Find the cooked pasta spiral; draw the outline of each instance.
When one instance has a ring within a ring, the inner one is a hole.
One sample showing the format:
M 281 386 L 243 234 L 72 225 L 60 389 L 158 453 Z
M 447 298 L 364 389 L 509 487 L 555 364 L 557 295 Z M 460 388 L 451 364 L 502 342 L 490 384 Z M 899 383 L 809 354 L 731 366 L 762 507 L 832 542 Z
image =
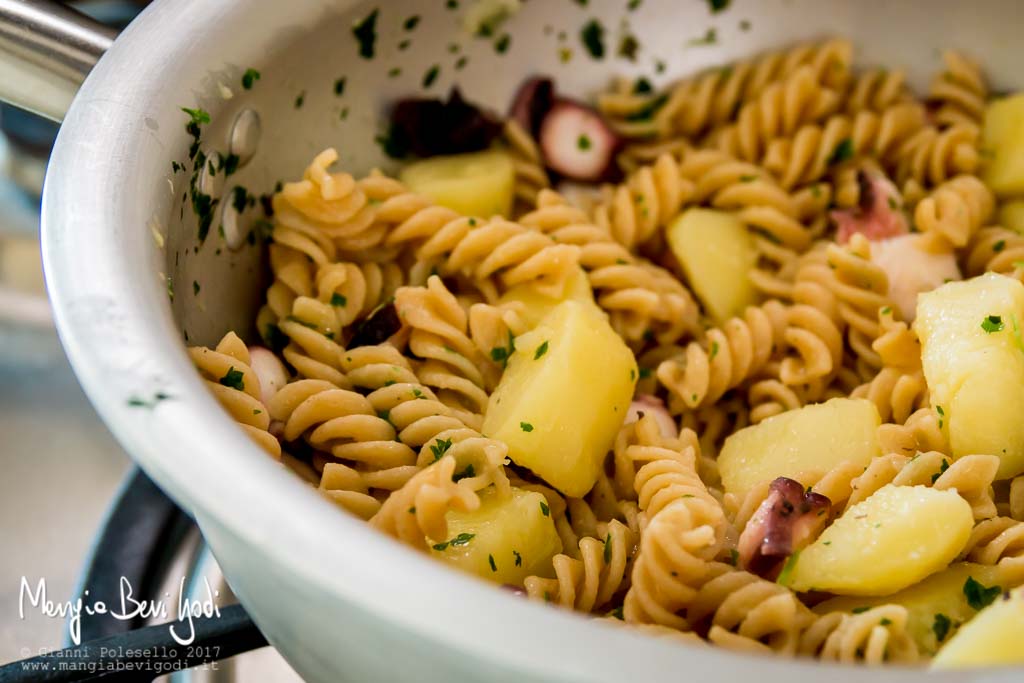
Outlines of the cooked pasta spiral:
M 417 368 L 416 373 L 421 382 L 436 391 L 440 401 L 448 406 L 461 421 L 472 428 L 480 429 L 489 394 L 497 382 L 492 366 L 468 334 L 468 314 L 438 276 L 431 276 L 425 287 L 401 287 L 395 293 L 395 306 L 403 325 L 411 331 L 407 345 L 412 354 L 423 361 Z
M 511 157 L 515 174 L 514 194 L 517 199 L 526 206 L 531 206 L 535 203 L 539 191 L 550 186 L 550 181 L 539 149 L 532 136 L 515 121 L 510 119 L 505 122 L 502 136 L 502 140 Z
M 1012 275 L 1020 279 L 1024 272 L 1024 237 L 1015 231 L 999 227 L 986 227 L 977 231 L 969 242 L 964 260 L 965 274 L 972 276 L 988 271 Z
M 714 563 L 710 570 L 714 576 L 702 585 L 687 609 L 687 618 L 696 628 L 709 621 L 708 640 L 733 650 L 790 654 L 797 652 L 801 632 L 813 622 L 813 616 L 792 591 L 780 585 L 722 563 Z
M 553 559 L 555 578 L 551 579 L 532 576 L 526 578 L 524 584 L 528 595 L 532 598 L 554 603 L 564 607 L 584 612 L 591 612 L 608 604 L 623 586 L 629 562 L 633 555 L 635 540 L 628 527 L 616 520 L 597 526 L 598 537 L 584 537 L 578 543 L 579 558 L 575 558 L 565 554 L 558 554 Z
M 994 195 L 981 180 L 973 176 L 961 175 L 943 183 L 917 204 L 914 214 L 914 218 L 917 228 L 928 235 L 939 244 L 947 244 L 953 247 L 963 247 L 991 216 L 995 205 Z
M 900 145 L 891 168 L 894 178 L 902 188 L 912 183 L 923 188 L 933 187 L 960 174 L 970 174 L 976 172 L 980 163 L 980 155 L 978 150 L 979 128 L 961 123 L 945 128 L 926 126 L 921 128 Z
M 665 360 L 657 367 L 657 376 L 660 383 L 668 389 L 671 400 L 670 407 L 675 413 L 717 401 L 725 393 L 764 368 L 774 349 L 792 331 L 785 326 L 790 320 L 789 311 L 777 301 L 770 301 L 759 307 L 749 307 L 742 318 L 731 318 L 720 328 L 713 328 L 707 332 L 705 345 L 691 341 L 682 357 Z M 800 340 L 799 345 L 807 346 Z
M 888 662 L 913 663 L 919 659 L 919 653 L 915 642 L 907 631 L 908 610 L 900 605 L 888 604 L 875 607 L 858 614 L 836 611 L 819 616 L 800 636 L 799 654 L 819 657 L 824 660 L 848 663 L 863 662 L 867 664 L 878 665 Z
M 193 347 L 189 349 L 189 356 L 217 400 L 231 416 L 258 445 L 274 458 L 281 459 L 281 447 L 276 437 L 269 433 L 270 415 L 261 398 L 261 388 L 259 378 L 250 365 L 250 351 L 236 334 L 229 332 L 221 340 L 215 349 L 204 347 Z
M 853 114 L 864 110 L 881 112 L 895 104 L 913 99 L 905 84 L 905 73 L 901 70 L 893 70 L 882 68 L 871 68 L 863 71 L 855 75 L 845 96 L 844 111 Z
M 1008 517 L 992 517 L 976 524 L 961 555 L 970 561 L 982 564 L 1007 566 L 1015 570 L 1024 570 L 1024 523 Z
M 857 355 L 859 360 L 869 368 L 878 369 L 882 364 L 881 358 L 872 346 L 882 333 L 878 317 L 880 311 L 886 307 L 893 308 L 887 296 L 888 280 L 885 270 L 871 262 L 871 245 L 862 234 L 855 234 L 845 247 L 834 244 L 827 246 L 826 253 L 829 265 L 833 270 L 832 286 L 839 303 L 839 314 L 848 327 L 847 334 L 849 345 Z
M 983 118 L 988 89 L 981 72 L 977 66 L 955 51 L 946 51 L 943 55 L 945 70 L 935 77 L 929 90 L 929 100 L 938 106 L 934 117 L 941 126 L 947 127 L 966 124 L 975 128 L 980 127 Z

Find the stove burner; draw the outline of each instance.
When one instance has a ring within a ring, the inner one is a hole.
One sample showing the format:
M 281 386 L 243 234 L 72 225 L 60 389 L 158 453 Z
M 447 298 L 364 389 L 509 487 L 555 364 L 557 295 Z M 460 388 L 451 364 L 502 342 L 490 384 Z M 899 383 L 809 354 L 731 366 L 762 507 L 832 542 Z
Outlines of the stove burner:
M 175 641 L 167 624 L 146 625 L 145 619 L 120 620 L 108 615 L 88 615 L 83 611 L 81 619 L 81 645 L 0 666 L 0 681 L 6 683 L 92 681 L 148 681 L 168 673 L 218 661 L 265 646 L 267 642 L 240 604 L 219 607 L 219 616 L 194 618 L 194 641 L 184 648 Z M 127 478 L 103 525 L 82 582 L 83 603 L 119 605 L 121 577 L 126 578 L 137 593 L 147 597 L 156 594 L 171 557 L 182 548 L 195 528 L 194 522 L 152 483 L 137 467 Z

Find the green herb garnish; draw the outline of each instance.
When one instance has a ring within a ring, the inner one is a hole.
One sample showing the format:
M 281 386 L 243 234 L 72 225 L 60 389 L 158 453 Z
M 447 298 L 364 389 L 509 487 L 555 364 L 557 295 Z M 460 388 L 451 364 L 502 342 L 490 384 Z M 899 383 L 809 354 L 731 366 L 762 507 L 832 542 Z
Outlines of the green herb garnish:
M 837 164 L 852 159 L 854 155 L 854 148 L 852 138 L 845 138 L 837 144 L 832 154 L 829 159 L 829 165 Z
M 982 320 L 981 327 L 985 332 L 990 334 L 994 332 L 998 332 L 1003 330 L 1005 326 L 1000 316 L 994 315 L 989 315 Z
M 245 90 L 250 90 L 256 81 L 260 79 L 261 75 L 259 71 L 249 67 L 244 73 L 241 80 L 242 85 Z
M 420 15 L 413 15 L 404 20 L 403 27 L 406 31 L 410 31 L 414 30 L 420 21 Z
M 347 81 L 346 77 L 341 77 L 335 81 L 334 86 L 334 92 L 336 96 L 342 96 L 344 93 Z
M 343 295 L 338 293 L 334 293 L 331 297 L 330 304 L 335 307 L 347 307 L 347 298 Z
M 244 391 L 244 376 L 243 372 L 237 370 L 236 371 L 232 365 L 224 376 L 218 380 L 220 384 L 240 391 Z
M 610 563 L 612 556 L 611 537 L 609 532 L 606 536 L 604 543 L 603 554 L 603 558 L 606 565 Z
M 945 471 L 949 469 L 949 462 L 944 458 L 941 463 L 939 472 L 933 474 L 931 478 L 931 483 L 934 484 L 941 476 Z
M 448 450 L 452 445 L 452 438 L 446 439 L 436 439 L 434 443 L 430 445 L 430 450 L 434 457 L 434 461 L 439 460 Z
M 352 33 L 359 45 L 359 55 L 363 58 L 368 60 L 373 58 L 375 54 L 375 47 L 377 36 L 376 27 L 376 23 L 378 16 L 378 10 L 374 9 L 371 13 L 354 25 L 353 24 Z
M 449 546 L 453 547 L 466 546 L 475 536 L 475 534 L 462 532 L 455 537 L 447 541 L 433 545 L 432 548 L 436 551 L 445 551 Z
M 942 643 L 948 635 L 952 625 L 951 619 L 947 615 L 940 613 L 935 614 L 932 629 L 938 643 Z
M 496 572 L 497 570 L 496 564 L 494 558 L 492 554 L 489 554 L 488 557 L 489 564 L 492 572 Z
M 521 554 L 517 551 L 513 549 L 512 552 L 514 556 L 514 563 L 516 567 L 522 566 L 522 558 Z
M 520 426 L 521 430 L 528 433 L 533 431 L 534 428 L 533 425 L 527 422 L 520 422 Z
M 534 360 L 540 359 L 548 351 L 549 345 L 549 341 L 544 341 L 536 350 L 534 356 Z
M 596 19 L 591 19 L 582 28 L 580 34 L 581 41 L 589 54 L 594 59 L 603 59 L 605 53 L 604 40 L 604 29 L 601 23 Z
M 434 64 L 425 74 L 422 81 L 422 87 L 429 88 L 436 80 L 440 71 L 439 65 Z
M 540 507 L 542 514 L 546 517 L 550 516 L 550 509 L 546 502 L 542 501 L 540 503 Z
M 993 602 L 1002 592 L 1002 588 L 998 586 L 987 587 L 977 581 L 972 577 L 968 577 L 962 589 L 964 595 L 969 605 L 974 609 L 979 611 Z

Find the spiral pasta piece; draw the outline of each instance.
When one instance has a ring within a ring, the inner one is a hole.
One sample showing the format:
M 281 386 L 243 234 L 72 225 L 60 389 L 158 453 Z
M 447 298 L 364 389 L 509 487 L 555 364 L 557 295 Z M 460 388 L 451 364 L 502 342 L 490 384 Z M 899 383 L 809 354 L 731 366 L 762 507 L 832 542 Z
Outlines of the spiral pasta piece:
M 937 451 L 947 454 L 951 453 L 950 445 L 941 427 L 938 415 L 929 406 L 913 412 L 903 424 L 887 423 L 880 425 L 878 432 L 879 442 L 883 452 L 913 455 L 918 452 Z
M 819 617 L 801 634 L 798 651 L 802 655 L 814 656 L 827 661 L 879 665 L 887 662 L 900 663 L 912 663 L 918 661 L 919 654 L 915 641 L 907 631 L 908 611 L 904 606 L 888 604 L 871 608 L 861 613 L 830 612 Z
M 613 327 L 630 345 L 639 346 L 651 335 L 661 344 L 671 344 L 697 330 L 698 308 L 691 294 L 671 273 L 635 255 L 613 238 L 608 230 L 592 223 L 584 211 L 571 206 L 557 193 L 545 190 L 539 194 L 536 209 L 521 218 L 521 223 L 549 235 L 560 244 L 574 245 L 579 248 L 579 263 L 586 273 L 598 305 L 608 312 Z
M 511 158 L 515 174 L 514 195 L 524 205 L 531 206 L 535 203 L 539 192 L 543 189 L 550 187 L 550 180 L 544 165 L 540 150 L 531 135 L 514 120 L 510 119 L 505 122 L 502 135 L 502 140 Z
M 215 349 L 204 347 L 192 347 L 188 349 L 189 356 L 212 393 L 228 413 L 257 444 L 275 459 L 281 459 L 281 447 L 276 437 L 269 433 L 270 415 L 261 398 L 260 379 L 250 365 L 251 360 L 248 349 L 235 333 L 229 332 L 221 340 Z
M 358 320 L 363 319 L 380 304 L 392 297 L 402 282 L 404 276 L 400 267 L 394 263 L 380 265 L 372 262 L 363 264 L 339 262 L 321 265 L 316 269 L 314 286 L 316 295 L 297 295 L 292 302 L 290 318 L 315 329 L 330 339 L 342 339 L 345 330 Z
M 532 598 L 554 603 L 567 608 L 588 613 L 609 604 L 623 586 L 629 562 L 633 554 L 635 539 L 627 526 L 616 520 L 597 526 L 598 537 L 584 537 L 578 543 L 578 559 L 562 553 L 553 558 L 555 578 L 551 579 L 534 576 L 526 577 L 524 584 L 528 595 Z
M 813 620 L 813 615 L 788 588 L 721 563 L 715 563 L 710 570 L 716 575 L 702 585 L 687 610 L 687 617 L 691 624 L 698 625 L 709 623 L 708 638 L 711 642 L 733 650 L 790 654 L 797 652 L 801 633 Z
M 872 345 L 882 334 L 878 316 L 880 311 L 886 308 L 892 309 L 891 301 L 887 298 L 888 286 L 888 277 L 882 268 L 871 262 L 871 245 L 862 234 L 855 234 L 845 247 L 833 243 L 825 250 L 829 265 L 833 270 L 832 287 L 838 301 L 838 310 L 847 327 L 847 340 L 860 361 L 868 367 L 876 370 L 882 366 L 882 360 Z
M 801 67 L 785 80 L 771 85 L 755 100 L 745 105 L 739 110 L 735 122 L 711 133 L 712 145 L 746 161 L 755 162 L 760 160 L 772 140 L 793 135 L 801 126 L 819 121 L 834 113 L 839 107 L 839 94 L 817 82 L 811 67 Z
M 628 138 L 670 138 L 679 135 L 694 138 L 713 126 L 728 122 L 741 106 L 754 100 L 772 85 L 788 77 L 801 68 L 806 68 L 815 82 L 839 90 L 845 89 L 852 57 L 852 47 L 848 41 L 836 39 L 814 44 L 803 44 L 784 50 L 763 54 L 677 82 L 664 91 L 657 93 L 637 93 L 630 82 L 620 81 L 615 89 L 598 96 L 598 107 L 617 131 Z
M 1024 523 L 1008 517 L 992 517 L 976 524 L 961 555 L 970 561 L 988 565 L 1000 565 L 1013 569 L 1015 574 L 1020 570 L 1024 570 Z
M 899 69 L 872 68 L 863 71 L 853 76 L 849 88 L 845 94 L 843 108 L 847 113 L 854 114 L 864 110 L 880 112 L 896 104 L 914 99 L 905 82 L 905 73 Z
M 402 287 L 395 293 L 395 306 L 403 325 L 410 330 L 408 348 L 414 356 L 424 360 L 418 365 L 416 373 L 421 382 L 435 390 L 441 402 L 450 407 L 456 416 L 468 426 L 480 429 L 489 394 L 497 382 L 492 366 L 468 334 L 468 314 L 438 276 L 431 276 L 425 287 Z
M 933 187 L 959 175 L 975 173 L 980 165 L 980 154 L 978 148 L 981 130 L 976 126 L 960 123 L 946 128 L 940 128 L 932 125 L 923 127 L 901 144 L 890 167 L 898 184 L 905 187 L 910 183 L 925 188 Z
M 874 403 L 883 422 L 894 422 L 902 425 L 916 410 L 929 406 L 927 385 L 922 372 L 918 370 L 910 372 L 897 367 L 883 367 L 871 381 L 861 385 L 852 392 L 851 396 L 855 398 L 864 398 Z
M 769 142 L 758 161 L 775 174 L 784 188 L 792 188 L 823 179 L 841 159 L 862 157 L 869 155 L 879 160 L 886 169 L 895 168 L 899 159 L 899 153 L 906 139 L 924 126 L 925 116 L 923 108 L 918 103 L 896 103 L 880 111 L 859 110 L 854 114 L 835 115 L 820 123 L 804 125 L 791 136 L 777 138 Z
M 961 175 L 943 183 L 917 204 L 914 214 L 914 220 L 918 229 L 928 235 L 940 245 L 945 244 L 954 247 L 962 247 L 968 244 L 971 238 L 985 223 L 993 213 L 995 201 L 993 194 L 981 180 L 973 176 Z
M 687 346 L 684 357 L 664 360 L 657 368 L 657 379 L 669 392 L 673 412 L 679 412 L 715 402 L 727 392 L 764 368 L 777 344 L 785 338 L 784 326 L 790 313 L 780 302 L 770 301 L 759 307 L 748 307 L 743 318 L 731 318 L 720 328 L 713 328 L 707 332 L 705 345 L 693 341 Z
M 964 260 L 965 273 L 971 277 L 988 271 L 1006 274 L 1021 279 L 1024 274 L 1024 237 L 1015 231 L 999 227 L 988 227 L 978 230 L 970 239 Z
M 943 53 L 944 71 L 937 75 L 932 82 L 928 96 L 929 100 L 937 106 L 935 117 L 940 126 L 949 127 L 966 124 L 976 129 L 981 126 L 984 115 L 985 104 L 989 94 L 987 85 L 978 66 L 956 51 L 948 50 Z

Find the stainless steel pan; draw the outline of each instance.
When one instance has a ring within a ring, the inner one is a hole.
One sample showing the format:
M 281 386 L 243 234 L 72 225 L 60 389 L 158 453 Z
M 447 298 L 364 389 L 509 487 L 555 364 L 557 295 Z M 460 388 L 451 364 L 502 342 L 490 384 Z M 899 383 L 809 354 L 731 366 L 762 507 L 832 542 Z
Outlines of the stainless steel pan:
M 396 96 L 418 91 L 429 66 L 442 66 L 434 93 L 458 82 L 471 98 L 503 109 L 519 80 L 533 72 L 551 73 L 564 91 L 586 96 L 616 73 L 649 75 L 659 81 L 797 40 L 844 32 L 856 40 L 864 62 L 904 66 L 919 87 L 938 66 L 940 49 L 958 47 L 983 61 L 997 88 L 1019 85 L 1020 6 L 1011 0 L 965 3 L 957 1 L 735 0 L 725 12 L 714 14 L 699 0 L 646 0 L 633 12 L 624 0 L 531 0 L 506 24 L 513 42 L 505 55 L 463 31 L 460 18 L 470 0 L 451 10 L 445 1 L 159 0 L 109 46 L 109 36 L 44 2 L 0 0 L 0 43 L 7 55 L 2 95 L 58 119 L 82 76 L 105 50 L 67 112 L 47 176 L 43 205 L 44 259 L 59 332 L 79 378 L 106 423 L 149 474 L 196 516 L 234 588 L 269 639 L 302 675 L 311 680 L 509 681 L 754 680 L 776 683 L 817 675 L 836 683 L 864 681 L 864 670 L 738 655 L 715 649 L 681 647 L 516 599 L 407 550 L 337 511 L 256 450 L 203 387 L 184 353 L 185 339 L 208 344 L 230 328 L 248 332 L 261 292 L 261 252 L 246 242 L 252 216 L 226 228 L 199 246 L 197 217 L 185 200 L 190 172 L 173 172 L 192 144 L 182 106 L 210 112 L 199 143 L 209 156 L 244 150 L 248 157 L 227 186 L 214 181 L 204 188 L 221 200 L 238 184 L 257 195 L 300 173 L 313 154 L 329 144 L 339 148 L 344 166 L 359 173 L 385 161 L 375 143 L 381 107 Z M 583 22 L 598 16 L 608 30 L 609 54 L 600 62 L 586 56 L 577 36 Z M 360 58 L 351 28 L 378 8 L 375 57 Z M 614 57 L 615 37 L 624 19 L 643 43 L 636 63 Z M 1020 672 L 990 671 L 936 676 L 936 681 L 1016 681 Z M 873 680 L 907 683 L 926 674 L 890 669 L 869 673 Z M 713 45 L 688 45 L 713 27 L 718 37 Z M 250 91 L 241 86 L 248 67 L 262 74 Z M 403 21 L 413 14 L 422 18 L 413 32 L 404 31 Z M 5 75 L 14 67 L 31 79 L 15 80 Z M 343 96 L 334 93 L 339 78 L 347 79 Z M 567 64 L 559 56 L 563 47 L 573 52 Z

